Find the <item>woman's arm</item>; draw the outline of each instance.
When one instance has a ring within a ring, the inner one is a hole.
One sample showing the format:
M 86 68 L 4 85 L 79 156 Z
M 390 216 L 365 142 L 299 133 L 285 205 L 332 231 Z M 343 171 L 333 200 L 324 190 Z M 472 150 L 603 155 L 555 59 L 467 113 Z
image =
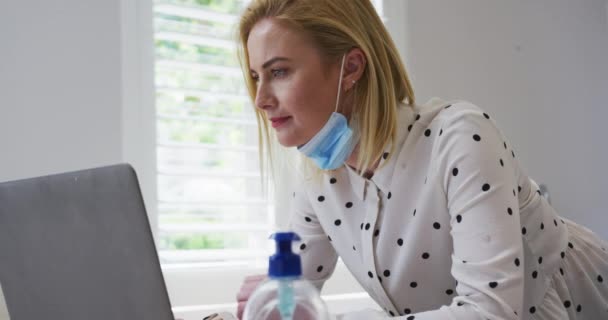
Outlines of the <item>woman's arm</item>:
M 320 292 L 324 283 L 332 274 L 335 268 L 338 256 L 330 242 L 317 217 L 310 204 L 306 191 L 306 181 L 299 176 L 294 184 L 295 190 L 292 195 L 291 213 L 289 223 L 289 230 L 296 232 L 301 239 L 299 243 L 295 242 L 296 252 L 301 255 L 303 277 L 313 283 Z
M 444 111 L 447 115 L 439 130 L 441 134 L 437 139 L 433 157 L 437 163 L 436 167 L 442 175 L 442 182 L 451 218 L 451 233 L 453 238 L 452 275 L 458 282 L 455 296 L 450 306 L 443 307 L 438 310 L 420 313 L 415 319 L 519 319 L 523 311 L 524 279 L 524 255 L 520 224 L 517 177 L 514 155 L 491 117 L 475 106 L 465 103 L 459 103 Z
M 432 123 L 432 131 L 438 133 L 432 155 L 433 167 L 442 177 L 443 188 L 448 202 L 448 210 L 451 217 L 450 227 L 453 240 L 453 249 L 451 273 L 458 283 L 452 303 L 439 309 L 396 317 L 391 317 L 380 312 L 355 312 L 345 314 L 338 318 L 344 320 L 381 319 L 428 320 L 451 319 L 456 320 L 519 319 L 523 312 L 524 280 L 524 258 L 517 193 L 517 180 L 514 162 L 514 155 L 491 119 L 475 106 L 459 103 L 444 111 L 445 120 L 441 123 Z

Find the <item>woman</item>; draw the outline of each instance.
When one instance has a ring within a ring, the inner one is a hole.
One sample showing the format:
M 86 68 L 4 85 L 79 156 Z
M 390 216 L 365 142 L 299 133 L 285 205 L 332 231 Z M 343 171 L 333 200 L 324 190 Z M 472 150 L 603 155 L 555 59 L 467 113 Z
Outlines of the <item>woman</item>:
M 255 106 L 264 143 L 260 149 L 271 153 L 270 143 L 275 137 L 283 147 L 297 147 L 308 163 L 299 174 L 290 226 L 303 239 L 300 246 L 304 275 L 320 288 L 332 273 L 339 255 L 362 286 L 384 310 L 383 314 L 355 313 L 343 315 L 343 319 L 399 317 L 405 319 L 608 319 L 608 254 L 602 241 L 585 228 L 558 216 L 519 163 L 513 148 L 497 127 L 493 118 L 478 107 L 468 102 L 433 99 L 421 106 L 416 103 L 412 87 L 394 44 L 369 0 L 259 0 L 251 3 L 240 20 L 241 60 L 250 94 Z M 245 283 L 239 295 L 239 313 L 259 278 Z

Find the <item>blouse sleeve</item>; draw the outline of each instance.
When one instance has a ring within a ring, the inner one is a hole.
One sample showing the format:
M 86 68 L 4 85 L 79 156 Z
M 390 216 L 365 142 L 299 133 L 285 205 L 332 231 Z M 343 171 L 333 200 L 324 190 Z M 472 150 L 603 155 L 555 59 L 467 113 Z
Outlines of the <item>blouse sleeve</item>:
M 415 319 L 519 319 L 522 313 L 524 288 L 523 251 L 517 192 L 517 177 L 513 151 L 508 148 L 505 140 L 491 117 L 476 107 L 468 104 L 463 108 L 454 105 L 442 126 L 436 147 L 437 169 L 441 172 L 443 188 L 447 199 L 453 245 L 451 274 L 457 280 L 456 295 L 451 304 L 434 311 L 421 313 Z
M 297 178 L 295 184 L 295 190 L 292 195 L 291 212 L 289 223 L 289 229 L 297 234 L 301 240 L 294 249 L 301 257 L 303 278 L 311 281 L 320 292 L 324 283 L 332 275 L 337 263 L 338 255 L 329 240 L 328 236 L 323 229 L 316 214 L 313 210 L 308 199 L 306 190 L 302 178 Z

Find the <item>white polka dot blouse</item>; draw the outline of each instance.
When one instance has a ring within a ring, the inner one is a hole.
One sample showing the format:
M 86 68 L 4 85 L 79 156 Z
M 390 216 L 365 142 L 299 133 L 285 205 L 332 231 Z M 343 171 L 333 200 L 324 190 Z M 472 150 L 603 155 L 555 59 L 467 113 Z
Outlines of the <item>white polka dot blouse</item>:
M 587 229 L 559 216 L 539 191 L 539 187 L 522 168 L 513 147 L 498 128 L 493 118 L 477 106 L 463 101 L 449 102 L 434 98 L 422 106 L 399 105 L 398 110 L 398 132 L 394 148 L 386 148 L 379 167 L 369 179 L 362 177 L 348 166 L 324 173 L 322 179 L 299 178 L 293 196 L 290 228 L 303 239 L 295 245 L 302 258 L 304 276 L 320 288 L 333 272 L 339 255 L 355 278 L 384 311 L 373 313 L 361 311 L 335 316 L 339 319 L 381 319 L 395 317 L 399 319 L 608 319 L 608 288 L 604 279 L 608 274 L 608 256 L 605 243 Z

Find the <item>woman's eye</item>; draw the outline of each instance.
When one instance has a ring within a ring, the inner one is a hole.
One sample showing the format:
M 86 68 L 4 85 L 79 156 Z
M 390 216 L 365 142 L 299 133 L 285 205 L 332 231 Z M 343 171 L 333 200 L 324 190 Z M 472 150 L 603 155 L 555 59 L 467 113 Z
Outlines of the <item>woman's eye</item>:
M 274 69 L 270 72 L 272 72 L 273 77 L 281 77 L 285 75 L 286 73 L 286 69 Z

